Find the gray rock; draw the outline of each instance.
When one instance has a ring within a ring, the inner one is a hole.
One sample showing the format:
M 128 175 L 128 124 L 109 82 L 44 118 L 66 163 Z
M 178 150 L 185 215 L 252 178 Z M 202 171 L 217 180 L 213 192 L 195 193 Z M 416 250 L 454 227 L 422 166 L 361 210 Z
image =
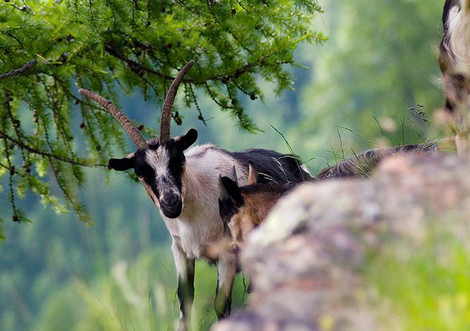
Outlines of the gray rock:
M 337 180 L 303 185 L 281 200 L 266 221 L 248 237 L 241 259 L 242 267 L 253 283 L 254 289 L 246 309 L 214 326 L 212 330 L 281 330 L 350 329 L 364 330 L 377 329 L 380 322 L 377 318 L 374 300 L 370 298 L 366 281 L 360 271 L 370 261 L 386 251 L 404 258 L 422 245 L 431 228 L 441 227 L 457 240 L 464 243 L 470 231 L 470 158 L 461 159 L 454 155 L 406 155 L 402 154 L 386 159 L 371 178 L 360 180 Z

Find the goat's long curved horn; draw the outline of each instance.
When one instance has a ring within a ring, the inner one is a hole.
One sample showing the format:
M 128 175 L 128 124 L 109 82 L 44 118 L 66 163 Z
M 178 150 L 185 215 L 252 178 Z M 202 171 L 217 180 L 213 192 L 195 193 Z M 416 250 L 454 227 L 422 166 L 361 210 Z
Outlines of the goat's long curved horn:
M 184 76 L 194 64 L 194 60 L 191 60 L 182 68 L 173 81 L 166 95 L 162 111 L 160 126 L 160 134 L 159 138 L 160 144 L 167 143 L 170 137 L 171 111 L 178 88 Z
M 132 140 L 137 147 L 139 149 L 148 147 L 148 145 L 143 137 L 139 131 L 121 111 L 111 102 L 105 98 L 91 91 L 86 89 L 80 88 L 78 91 L 80 94 L 91 99 L 97 103 L 101 106 L 112 115 L 120 124 Z

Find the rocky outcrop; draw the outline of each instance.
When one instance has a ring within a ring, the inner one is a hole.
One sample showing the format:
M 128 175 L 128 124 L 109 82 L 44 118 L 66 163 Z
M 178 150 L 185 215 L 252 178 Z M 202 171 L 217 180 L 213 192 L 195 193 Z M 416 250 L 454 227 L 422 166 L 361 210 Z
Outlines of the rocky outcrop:
M 254 284 L 254 290 L 250 297 L 248 307 L 231 318 L 215 325 L 213 330 L 275 330 L 356 329 L 365 330 L 376 329 L 382 322 L 378 316 L 375 299 L 369 295 L 369 285 L 361 270 L 384 254 L 391 254 L 397 258 L 405 260 L 424 245 L 431 233 L 444 233 L 467 247 L 465 240 L 470 231 L 470 158 L 460 159 L 454 155 L 402 155 L 385 159 L 371 179 L 359 180 L 340 180 L 304 185 L 282 200 L 264 223 L 249 236 L 241 258 L 242 267 Z

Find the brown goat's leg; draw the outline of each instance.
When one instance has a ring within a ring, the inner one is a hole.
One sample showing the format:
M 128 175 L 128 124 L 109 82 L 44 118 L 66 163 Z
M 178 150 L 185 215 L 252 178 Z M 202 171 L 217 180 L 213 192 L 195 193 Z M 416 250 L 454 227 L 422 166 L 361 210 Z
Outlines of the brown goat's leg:
M 195 259 L 188 259 L 179 246 L 174 242 L 172 247 L 178 279 L 178 285 L 177 292 L 179 301 L 180 309 L 179 323 L 178 330 L 183 331 L 190 329 L 191 323 L 191 311 L 194 299 L 194 283 Z
M 231 253 L 222 253 L 219 258 L 217 266 L 218 272 L 218 279 L 217 290 L 215 299 L 214 303 L 214 307 L 217 317 L 221 319 L 229 316 L 231 311 L 231 299 L 233 283 L 236 272 L 236 258 L 235 254 Z

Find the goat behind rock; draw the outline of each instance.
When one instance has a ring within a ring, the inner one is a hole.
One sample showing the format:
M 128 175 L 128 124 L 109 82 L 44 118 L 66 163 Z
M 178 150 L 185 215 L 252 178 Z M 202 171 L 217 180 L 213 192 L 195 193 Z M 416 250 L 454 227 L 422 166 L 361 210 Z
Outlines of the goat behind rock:
M 219 181 L 222 188 L 222 194 L 219 198 L 219 212 L 228 229 L 228 238 L 219 244 L 218 251 L 227 250 L 237 254 L 242 247 L 247 235 L 256 227 L 263 222 L 273 207 L 277 204 L 278 200 L 295 188 L 298 183 L 287 183 L 281 184 L 273 182 L 259 182 L 259 176 L 255 165 L 250 164 L 247 185 L 239 185 L 234 170 L 230 177 L 221 177 Z M 415 152 L 416 153 L 433 154 L 447 149 L 447 143 L 452 143 L 452 139 L 445 139 L 440 141 L 414 145 L 408 145 L 386 148 L 373 149 L 365 151 L 320 171 L 317 177 L 309 179 L 310 182 L 318 182 L 338 178 L 358 178 L 370 176 L 378 164 L 386 157 L 394 154 Z

